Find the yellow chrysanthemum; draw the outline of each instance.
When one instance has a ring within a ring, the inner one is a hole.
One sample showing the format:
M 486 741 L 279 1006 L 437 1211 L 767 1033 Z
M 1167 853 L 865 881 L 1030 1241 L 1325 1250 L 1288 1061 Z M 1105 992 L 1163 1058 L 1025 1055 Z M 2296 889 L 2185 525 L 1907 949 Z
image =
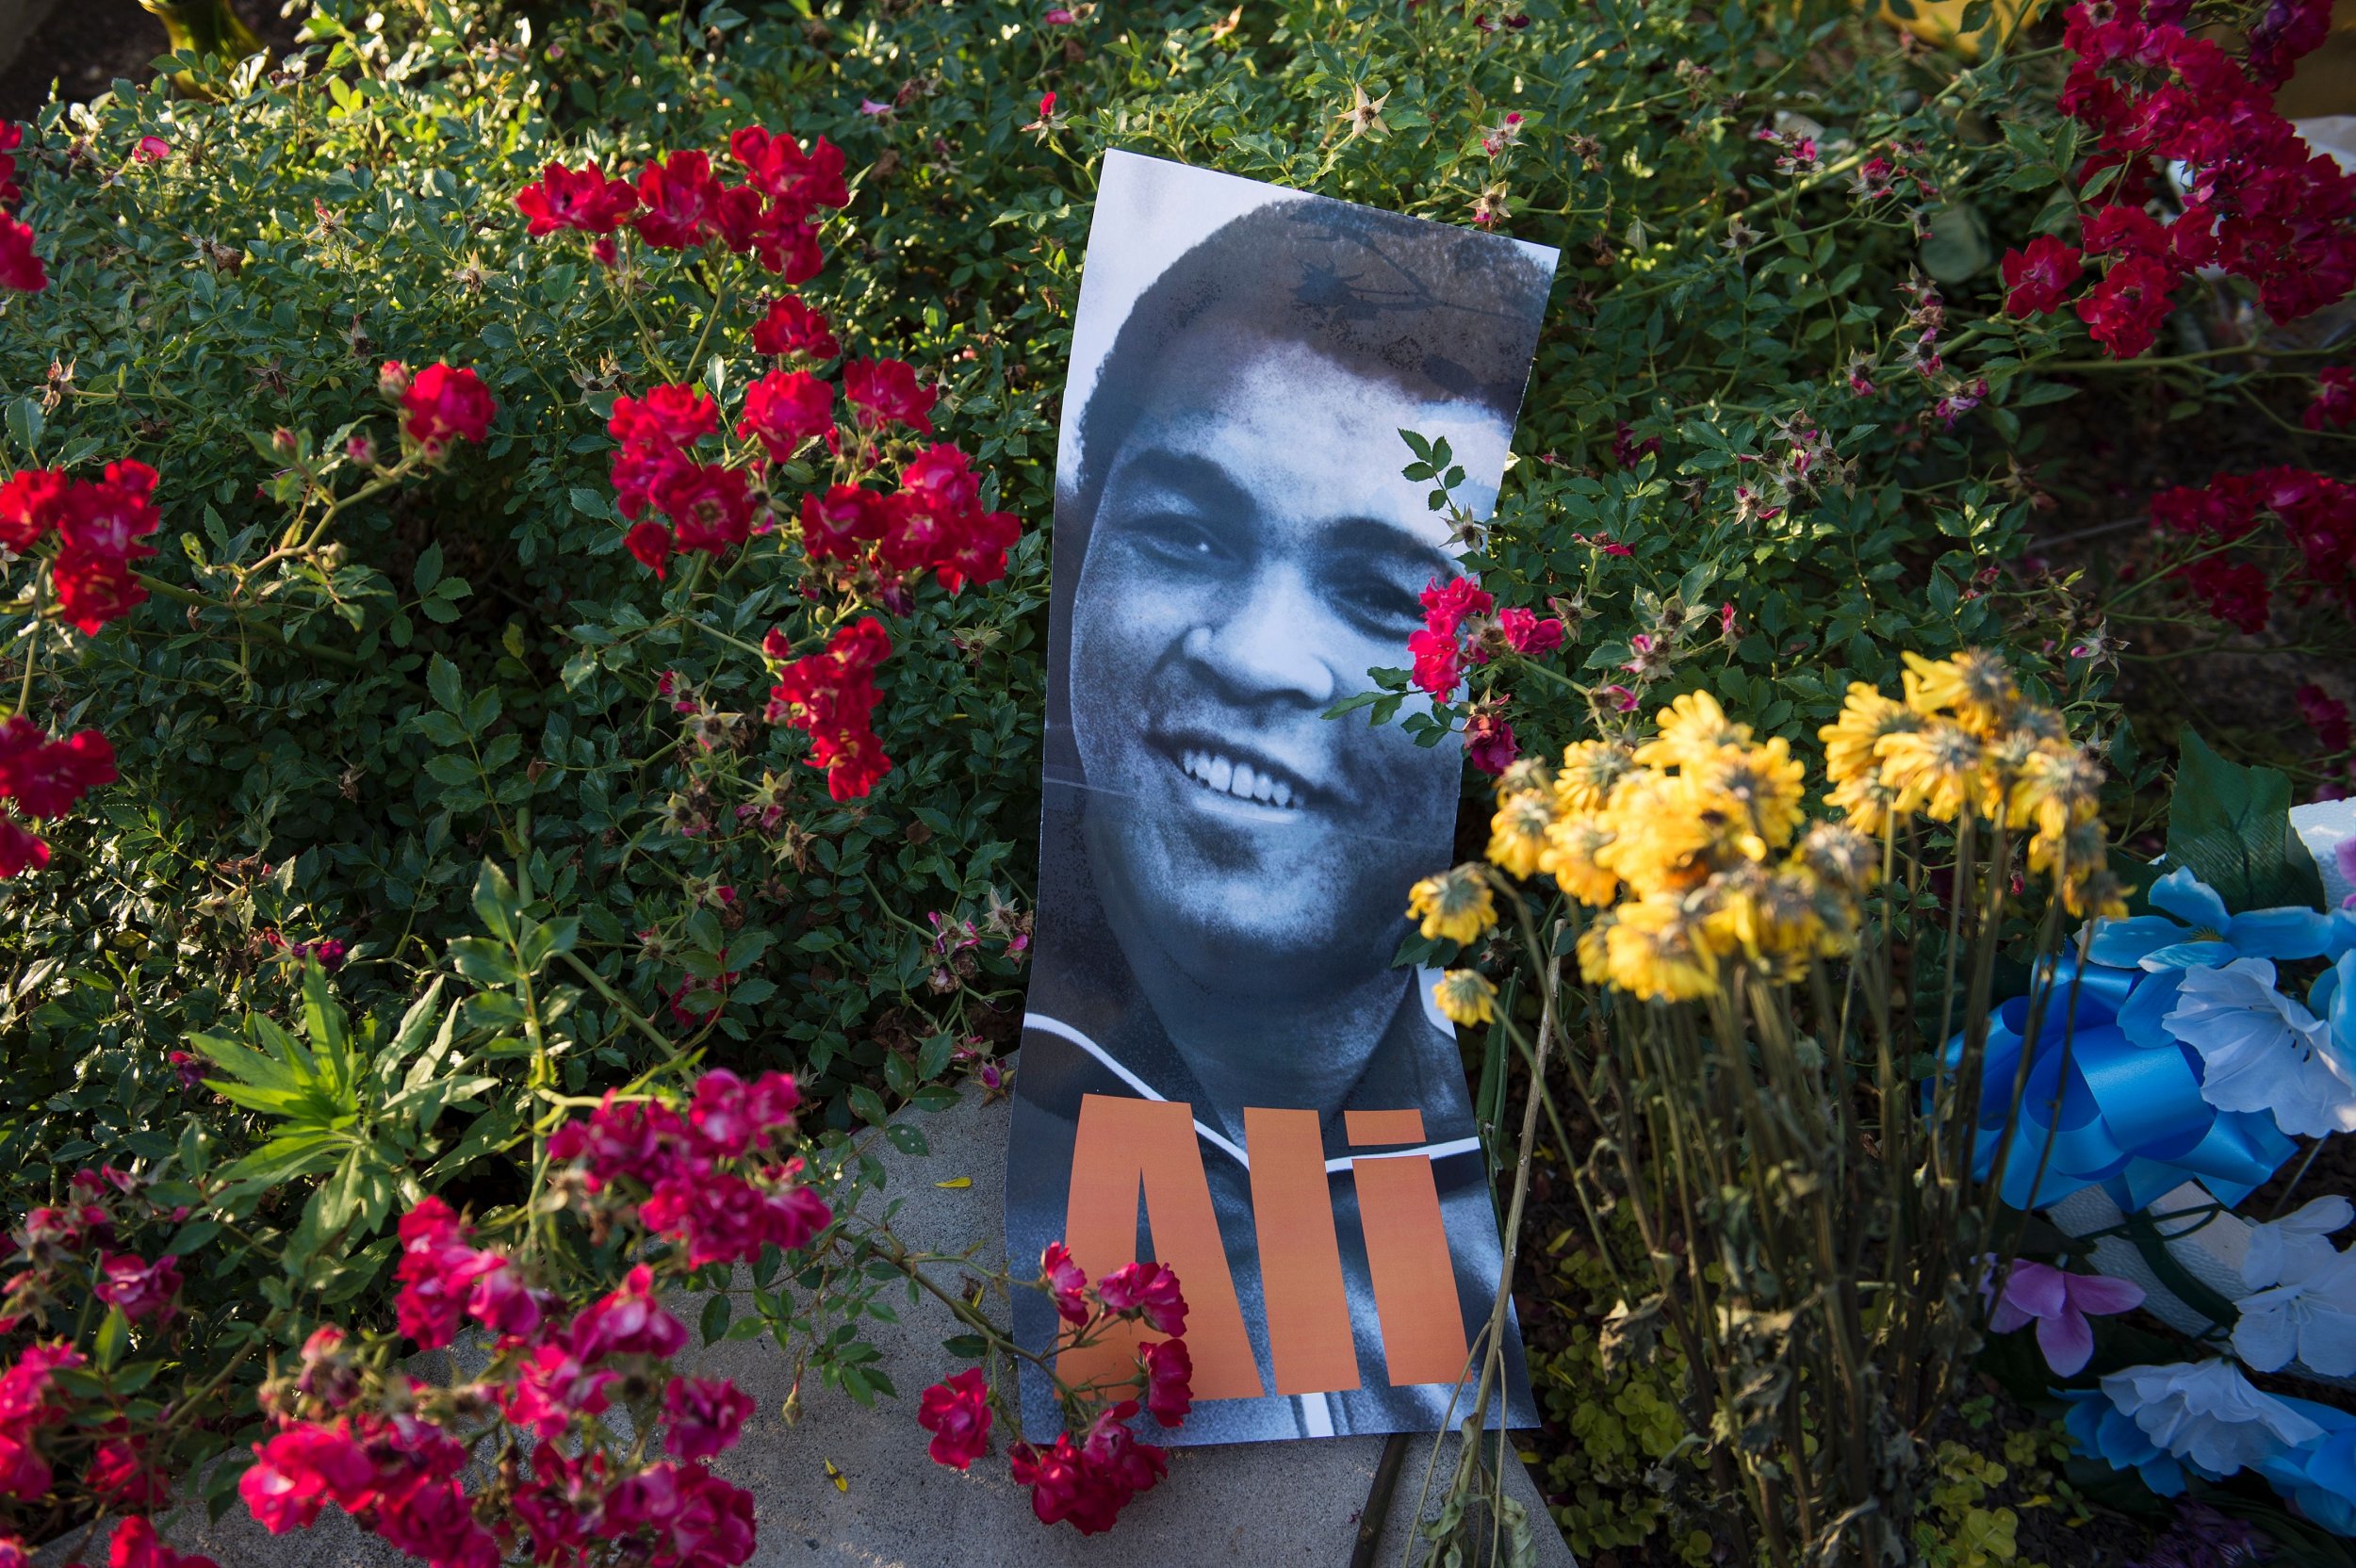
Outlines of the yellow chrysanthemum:
M 1609 933 L 1616 923 L 1616 915 L 1607 910 L 1591 922 L 1579 936 L 1576 950 L 1582 975 L 1591 984 L 1604 984 L 1609 972 Z
M 1921 719 L 1905 704 L 1888 697 L 1867 683 L 1852 682 L 1838 722 L 1820 729 L 1819 737 L 1826 745 L 1826 774 L 1837 786 L 1880 771 L 1875 747 L 1885 736 L 1920 728 Z
M 1746 825 L 1749 832 L 1738 835 L 1738 842 L 1750 858 L 1763 858 L 1766 851 L 1787 846 L 1803 818 L 1805 770 L 1802 763 L 1790 756 L 1787 742 L 1776 736 L 1762 744 L 1725 747 L 1686 766 L 1685 775 L 1696 784 L 1704 799 L 1730 812 Z
M 1882 863 L 1881 846 L 1853 826 L 1820 821 L 1802 837 L 1796 857 L 1824 884 L 1854 898 L 1862 896 L 1878 879 Z
M 2108 858 L 2107 834 L 2100 821 L 2091 818 L 2070 823 L 2058 833 L 2038 832 L 2030 841 L 2028 859 L 2031 873 L 2041 874 L 2050 873 L 2064 882 L 2106 865 Z
M 1554 819 L 1546 833 L 1546 844 L 1539 858 L 1539 868 L 1552 875 L 1565 894 L 1591 907 L 1608 906 L 1617 895 L 1619 885 L 1616 875 L 1599 863 L 1598 855 L 1612 842 L 1612 835 L 1595 814 L 1580 813 Z
M 1530 756 L 1517 759 L 1509 764 L 1497 777 L 1495 788 L 1496 798 L 1502 802 L 1526 793 L 1551 792 L 1555 772 L 1542 756 Z
M 1683 776 L 1642 771 L 1620 782 L 1602 818 L 1613 838 L 1597 852 L 1597 863 L 1631 885 L 1640 894 L 1695 887 L 1710 874 L 1711 852 L 1719 846 L 1726 823 L 1722 813 L 1708 811 L 1695 784 Z
M 1877 840 L 1890 825 L 1895 794 L 1881 779 L 1877 772 L 1857 776 L 1842 781 L 1825 796 L 1827 803 L 1845 813 L 1848 825 L 1857 832 Z
M 2073 916 L 2084 919 L 2122 918 L 2127 914 L 2126 888 L 2119 878 L 2106 868 L 2099 868 L 2082 875 L 2065 878 L 2062 885 L 2062 895 L 2065 907 Z
M 1530 876 L 1539 867 L 1547 846 L 1547 833 L 1555 819 L 1548 792 L 1533 790 L 1507 796 L 1492 817 L 1492 833 L 1486 852 L 1488 859 L 1517 878 Z
M 1634 752 L 1636 762 L 1658 767 L 1695 765 L 1724 747 L 1748 745 L 1752 733 L 1749 727 L 1730 721 L 1710 693 L 1695 692 L 1677 696 L 1657 715 L 1658 735 Z
M 2099 793 L 2106 773 L 2097 760 L 2079 751 L 2057 752 L 2040 749 L 2028 755 L 2011 790 L 2008 803 L 2011 825 L 2019 828 L 2034 821 L 2041 834 L 2057 837 L 2072 824 L 2091 819 L 2099 809 Z
M 1433 998 L 1443 1015 L 1458 1025 L 1472 1026 L 1495 1021 L 1497 991 L 1489 980 L 1474 970 L 1447 970 L 1432 989 Z
M 1984 650 L 1966 650 L 1939 662 L 1908 651 L 1903 661 L 1917 678 L 1908 704 L 1926 718 L 1944 711 L 1977 738 L 1987 739 L 2007 726 L 2011 714 L 2020 701 L 2020 690 L 2012 670 L 2000 656 Z
M 1952 821 L 1967 810 L 1987 815 L 1987 781 L 1983 774 L 1984 747 L 1979 740 L 1960 726 L 1940 720 L 1918 731 L 1887 736 L 1876 747 L 1882 760 L 1882 780 L 1895 794 L 1890 808 L 1902 815 L 1918 809 L 1941 822 Z
M 1827 956 L 1839 949 L 1824 917 L 1830 907 L 1844 933 L 1851 923 L 1840 919 L 1838 906 L 1809 872 L 1794 865 L 1774 870 L 1753 866 L 1725 875 L 1713 882 L 1707 925 L 1714 948 L 1722 956 L 1741 953 L 1777 975 L 1788 976 L 1797 972 L 1811 956 Z
M 2009 728 L 2011 733 L 2026 736 L 2043 749 L 2070 749 L 2072 744 L 2064 717 L 2057 710 L 2042 705 L 2023 703 L 2012 714 Z
M 1426 939 L 1444 939 L 1462 944 L 1469 943 L 1496 924 L 1497 915 L 1493 895 L 1485 875 L 1477 864 L 1465 864 L 1420 881 L 1410 890 L 1409 915 L 1420 918 L 1420 933 Z
M 1588 975 L 1590 981 L 1603 979 L 1643 1000 L 1690 1001 L 1710 993 L 1717 982 L 1716 963 L 1708 945 L 1701 918 L 1677 894 L 1660 893 L 1619 907 L 1603 939 L 1604 973 Z M 1587 948 L 1580 944 L 1583 969 Z
M 1635 768 L 1632 753 L 1624 745 L 1608 740 L 1575 743 L 1565 748 L 1562 766 L 1553 784 L 1558 807 L 1565 812 L 1590 812 L 1603 809 L 1616 785 Z

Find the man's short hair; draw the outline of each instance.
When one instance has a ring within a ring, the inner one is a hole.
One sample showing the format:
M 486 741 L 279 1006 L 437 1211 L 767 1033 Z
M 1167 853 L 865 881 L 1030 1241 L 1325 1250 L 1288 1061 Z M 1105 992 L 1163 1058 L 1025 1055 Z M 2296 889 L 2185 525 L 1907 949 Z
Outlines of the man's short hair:
M 1271 203 L 1231 220 L 1186 251 L 1137 299 L 1104 359 L 1079 426 L 1078 514 L 1090 523 L 1111 462 L 1133 429 L 1173 345 L 1194 330 L 1219 330 L 1273 344 L 1298 342 L 1360 375 L 1388 381 L 1426 400 L 1464 400 L 1487 408 L 1510 427 L 1520 404 L 1550 274 L 1513 240 L 1326 199 L 1306 198 Z

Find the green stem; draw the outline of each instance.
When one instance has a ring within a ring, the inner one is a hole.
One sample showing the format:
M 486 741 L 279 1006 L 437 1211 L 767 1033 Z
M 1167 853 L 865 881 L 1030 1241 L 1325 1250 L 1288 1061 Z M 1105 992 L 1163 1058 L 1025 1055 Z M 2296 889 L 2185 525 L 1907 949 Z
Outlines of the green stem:
M 670 1058 L 676 1060 L 679 1055 L 679 1048 L 577 955 L 567 952 L 560 955 L 608 1004 L 615 1008 L 627 1021 L 647 1037 Z
M 50 573 L 45 567 L 36 578 L 33 600 L 25 635 L 25 664 L 14 711 L 14 716 L 24 716 L 27 713 L 35 671 L 43 607 Z

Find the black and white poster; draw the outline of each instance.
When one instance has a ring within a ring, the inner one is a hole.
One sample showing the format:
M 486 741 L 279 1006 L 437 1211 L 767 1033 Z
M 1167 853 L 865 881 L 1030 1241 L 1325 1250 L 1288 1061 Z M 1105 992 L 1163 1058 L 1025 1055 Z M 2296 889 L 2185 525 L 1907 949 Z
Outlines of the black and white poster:
M 1461 573 L 1399 431 L 1448 439 L 1477 512 L 1495 502 L 1551 280 L 1554 252 L 1504 238 L 1115 151 L 1105 156 L 1078 308 L 1058 461 L 1039 915 L 1009 1157 L 1008 1238 L 1018 1267 L 1060 1239 L 1092 1278 L 1139 1257 L 1175 1267 L 1188 1303 L 1196 1406 L 1170 1442 L 1210 1443 L 1435 1429 L 1462 1419 L 1472 1394 L 1456 1386 L 1490 1317 L 1503 1255 L 1457 1041 L 1429 997 L 1433 974 L 1394 966 L 1412 883 L 1448 865 L 1464 761 L 1458 743 L 1420 748 L 1399 727 L 1322 715 L 1405 657 L 1426 585 Z M 1019 1292 L 1016 1327 L 1026 1345 L 1054 1343 L 1053 1305 Z M 1518 1342 L 1507 1348 L 1509 1426 L 1535 1425 Z M 1051 1388 L 1031 1378 L 1023 1390 L 1026 1429 L 1056 1430 Z

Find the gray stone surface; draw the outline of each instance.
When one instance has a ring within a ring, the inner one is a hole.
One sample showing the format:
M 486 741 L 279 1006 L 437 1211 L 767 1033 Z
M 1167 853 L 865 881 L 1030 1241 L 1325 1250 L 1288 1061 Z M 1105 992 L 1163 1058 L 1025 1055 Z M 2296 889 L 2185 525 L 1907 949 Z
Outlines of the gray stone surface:
M 759 1401 L 759 1412 L 716 1469 L 755 1494 L 760 1539 L 754 1568 L 1046 1568 L 1068 1563 L 1173 1568 L 1219 1563 L 1347 1564 L 1383 1439 L 1343 1438 L 1174 1451 L 1162 1486 L 1131 1505 L 1113 1532 L 1083 1539 L 1068 1525 L 1043 1528 L 1006 1473 L 1003 1447 L 964 1475 L 931 1463 L 914 1418 L 917 1391 L 966 1364 L 940 1348 L 955 1323 L 929 1296 L 894 1325 L 866 1325 L 903 1396 L 868 1411 L 810 1380 L 799 1423 L 789 1427 L 778 1413 L 790 1390 L 791 1364 L 766 1340 L 723 1343 L 689 1356 L 694 1372 L 731 1377 Z M 1001 1213 L 1008 1108 L 970 1095 L 952 1111 L 914 1118 L 932 1148 L 928 1157 L 906 1157 L 881 1144 L 889 1174 L 885 1197 L 905 1200 L 893 1228 L 911 1247 L 952 1254 L 975 1247 L 990 1261 L 1003 1250 Z M 212 1554 L 224 1568 L 385 1568 L 405 1561 L 331 1511 L 312 1532 L 270 1540 L 238 1509 L 214 1527 L 183 1516 L 169 1532 L 181 1546 Z M 1434 1441 L 1412 1441 L 1376 1561 L 1397 1565 L 1413 1539 L 1413 1517 Z M 1538 1562 L 1558 1568 L 1574 1564 L 1526 1470 L 1508 1457 L 1507 1486 L 1530 1511 L 1539 1537 Z M 1441 1439 L 1434 1496 L 1453 1463 L 1455 1440 Z M 941 1188 L 936 1183 L 970 1177 L 970 1188 Z M 830 1462 L 848 1484 L 840 1491 L 826 1472 Z

